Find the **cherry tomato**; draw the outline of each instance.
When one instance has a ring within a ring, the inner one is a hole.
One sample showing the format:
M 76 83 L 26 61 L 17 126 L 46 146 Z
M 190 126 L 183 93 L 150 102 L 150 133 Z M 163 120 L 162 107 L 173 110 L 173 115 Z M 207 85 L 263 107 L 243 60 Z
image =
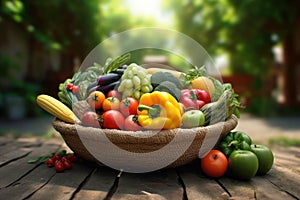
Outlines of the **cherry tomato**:
M 100 91 L 92 91 L 94 92 L 90 93 L 87 99 L 87 101 L 89 104 L 91 108 L 98 109 L 102 108 L 103 102 L 105 99 L 105 95 Z
M 125 120 L 124 125 L 124 129 L 130 131 L 135 131 L 142 130 L 142 126 L 140 126 L 137 119 L 137 115 L 130 115 L 126 117 Z
M 55 161 L 57 161 L 52 157 L 53 158 L 49 158 L 46 162 L 46 165 L 49 167 L 53 167 L 55 165 Z
M 228 167 L 228 161 L 224 153 L 218 150 L 210 150 L 201 160 L 201 166 L 202 170 L 206 175 L 211 177 L 216 178 L 220 177 L 224 175 Z
M 116 90 L 110 90 L 107 95 L 107 97 L 117 97 L 120 101 L 122 97 L 121 93 Z
M 79 161 L 79 158 L 74 154 L 70 155 L 69 154 L 68 158 L 71 162 L 75 163 Z
M 64 156 L 61 160 L 61 161 L 63 164 L 65 169 L 67 169 L 67 170 L 72 168 L 72 166 L 71 161 L 67 158 L 69 157 Z
M 61 160 L 57 160 L 55 163 L 55 168 L 56 172 L 60 173 L 61 171 L 62 173 L 65 169 L 65 168 L 62 161 Z
M 72 83 L 68 83 L 66 86 L 66 88 L 68 91 L 72 91 L 72 90 L 74 86 L 74 84 Z
M 76 94 L 79 93 L 79 87 L 75 85 L 72 87 L 72 93 Z
M 104 111 L 113 110 L 118 110 L 120 105 L 120 100 L 118 98 L 114 97 L 110 97 L 106 98 L 103 102 L 103 106 L 102 107 Z
M 96 127 L 100 127 L 99 120 L 99 115 L 96 113 L 92 111 L 86 111 L 88 112 L 84 113 L 84 115 L 83 115 L 81 120 L 83 125 L 86 126 Z
M 124 116 L 133 115 L 137 114 L 138 102 L 135 98 L 130 97 L 126 97 L 128 98 L 123 99 L 120 104 L 120 111 Z
M 60 160 L 62 157 L 60 154 L 56 153 L 53 157 L 54 160 L 57 161 L 55 160 Z
M 124 117 L 121 112 L 120 112 L 116 110 L 109 110 L 105 112 L 104 112 L 101 118 L 102 126 L 103 128 L 114 129 L 123 129 L 124 125 Z

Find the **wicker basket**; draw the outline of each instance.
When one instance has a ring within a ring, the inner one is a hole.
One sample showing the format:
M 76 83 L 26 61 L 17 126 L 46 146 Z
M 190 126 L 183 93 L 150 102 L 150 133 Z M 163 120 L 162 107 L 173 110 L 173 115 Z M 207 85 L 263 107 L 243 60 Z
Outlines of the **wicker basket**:
M 206 149 L 203 145 L 203 140 L 210 140 L 212 141 L 204 144 L 213 143 L 214 146 L 217 145 L 221 138 L 225 136 L 228 132 L 232 130 L 237 126 L 238 122 L 237 118 L 233 114 L 227 121 L 208 126 L 189 129 L 180 129 L 182 128 L 161 131 L 155 134 L 151 131 L 140 131 L 134 132 L 110 129 L 102 129 L 66 123 L 57 119 L 53 120 L 53 126 L 62 136 L 67 145 L 81 158 L 104 165 L 89 152 L 77 132 L 83 133 L 87 138 L 87 140 L 96 140 L 93 138 L 104 137 L 98 132 L 104 133 L 109 140 L 120 148 L 130 152 L 142 153 L 154 151 L 158 150 L 171 142 L 177 134 L 183 134 L 181 140 L 178 140 L 176 145 L 180 146 L 180 143 L 185 142 L 184 140 L 192 134 L 195 136 L 189 146 L 181 156 L 166 167 L 177 167 L 188 163 L 199 157 L 199 151 L 205 152 L 205 153 L 213 147 L 209 146 Z M 92 144 L 98 146 L 95 148 L 101 148 L 102 144 Z M 169 152 L 176 154 L 177 152 Z M 135 133 L 137 137 L 134 136 Z

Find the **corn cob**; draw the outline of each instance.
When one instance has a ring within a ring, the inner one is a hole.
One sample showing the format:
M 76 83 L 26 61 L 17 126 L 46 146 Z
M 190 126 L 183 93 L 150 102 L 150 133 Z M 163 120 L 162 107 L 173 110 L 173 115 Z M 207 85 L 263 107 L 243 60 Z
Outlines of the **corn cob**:
M 78 118 L 76 116 L 71 109 L 70 109 L 64 104 L 58 100 L 48 95 L 42 94 L 43 95 L 39 95 L 36 100 L 38 105 L 43 109 L 59 119 L 66 122 L 71 123 L 78 123 L 80 122 Z

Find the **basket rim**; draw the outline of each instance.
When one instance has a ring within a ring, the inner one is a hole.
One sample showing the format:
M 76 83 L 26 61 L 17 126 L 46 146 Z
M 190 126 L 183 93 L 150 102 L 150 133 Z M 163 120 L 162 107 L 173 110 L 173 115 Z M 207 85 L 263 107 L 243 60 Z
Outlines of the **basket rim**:
M 199 132 L 212 128 L 212 129 L 218 126 L 221 126 L 230 125 L 235 128 L 236 127 L 238 123 L 238 119 L 235 115 L 231 115 L 226 121 L 216 123 L 216 124 L 205 126 L 190 128 L 179 128 L 163 130 L 151 130 L 147 129 L 147 130 L 132 131 L 113 129 L 105 129 L 94 127 L 87 127 L 80 124 L 72 124 L 61 120 L 57 118 L 53 120 L 52 124 L 54 128 L 58 126 L 64 126 L 67 128 L 74 128 L 76 129 L 77 127 L 85 129 L 89 129 L 95 131 L 100 131 L 98 130 L 104 131 L 105 134 L 110 135 L 116 135 L 121 134 L 129 136 L 138 135 L 139 137 L 141 136 L 146 138 L 147 137 L 154 134 L 159 132 L 161 136 L 165 135 L 176 134 L 179 132 L 185 132 L 194 131 L 198 133 Z M 76 132 L 68 132 L 71 133 L 71 134 Z

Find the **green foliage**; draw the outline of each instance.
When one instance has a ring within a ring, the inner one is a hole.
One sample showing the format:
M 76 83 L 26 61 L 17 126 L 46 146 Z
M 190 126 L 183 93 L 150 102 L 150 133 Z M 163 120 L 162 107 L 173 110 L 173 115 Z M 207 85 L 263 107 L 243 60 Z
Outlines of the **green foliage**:
M 254 113 L 257 115 L 264 117 L 268 117 L 277 115 L 278 109 L 277 104 L 273 98 L 262 96 L 258 96 L 252 99 L 251 100 L 249 105 L 248 105 L 246 110 L 249 112 Z
M 300 147 L 300 139 L 296 138 L 292 138 L 284 136 L 278 136 L 280 137 L 270 138 L 268 142 L 269 142 L 269 144 L 274 146 L 289 147 Z
M 176 20 L 178 29 L 190 36 L 204 46 L 211 55 L 217 55 L 224 52 L 229 52 L 229 56 L 233 72 L 250 74 L 262 78 L 262 74 L 266 72 L 272 61 L 273 57 L 271 50 L 275 43 L 281 41 L 287 34 L 294 21 L 297 11 L 296 0 L 292 0 L 288 3 L 280 0 L 242 0 L 222 0 L 218 1 L 212 0 L 188 0 L 186 1 L 176 0 L 165 2 L 165 8 L 174 10 L 176 14 Z M 278 37 L 278 41 L 272 39 L 275 34 Z
M 17 22 L 21 22 L 23 18 L 22 15 L 23 9 L 23 5 L 22 1 L 18 0 L 11 1 L 9 0 L 2 0 L 0 4 L 0 13 L 3 13 L 7 15 L 11 16 L 12 19 Z
M 0 14 L 5 21 L 10 19 L 20 24 L 20 26 L 30 34 L 35 40 L 43 44 L 50 49 L 56 50 L 77 49 L 78 52 L 82 49 L 90 50 L 94 45 L 95 41 L 99 42 L 100 38 L 97 34 L 95 27 L 96 21 L 95 15 L 100 12 L 98 5 L 100 1 L 98 0 L 81 1 L 77 0 L 72 1 L 62 0 L 41 1 L 37 0 L 26 0 L 22 1 L 14 0 L 3 0 L 0 9 Z

